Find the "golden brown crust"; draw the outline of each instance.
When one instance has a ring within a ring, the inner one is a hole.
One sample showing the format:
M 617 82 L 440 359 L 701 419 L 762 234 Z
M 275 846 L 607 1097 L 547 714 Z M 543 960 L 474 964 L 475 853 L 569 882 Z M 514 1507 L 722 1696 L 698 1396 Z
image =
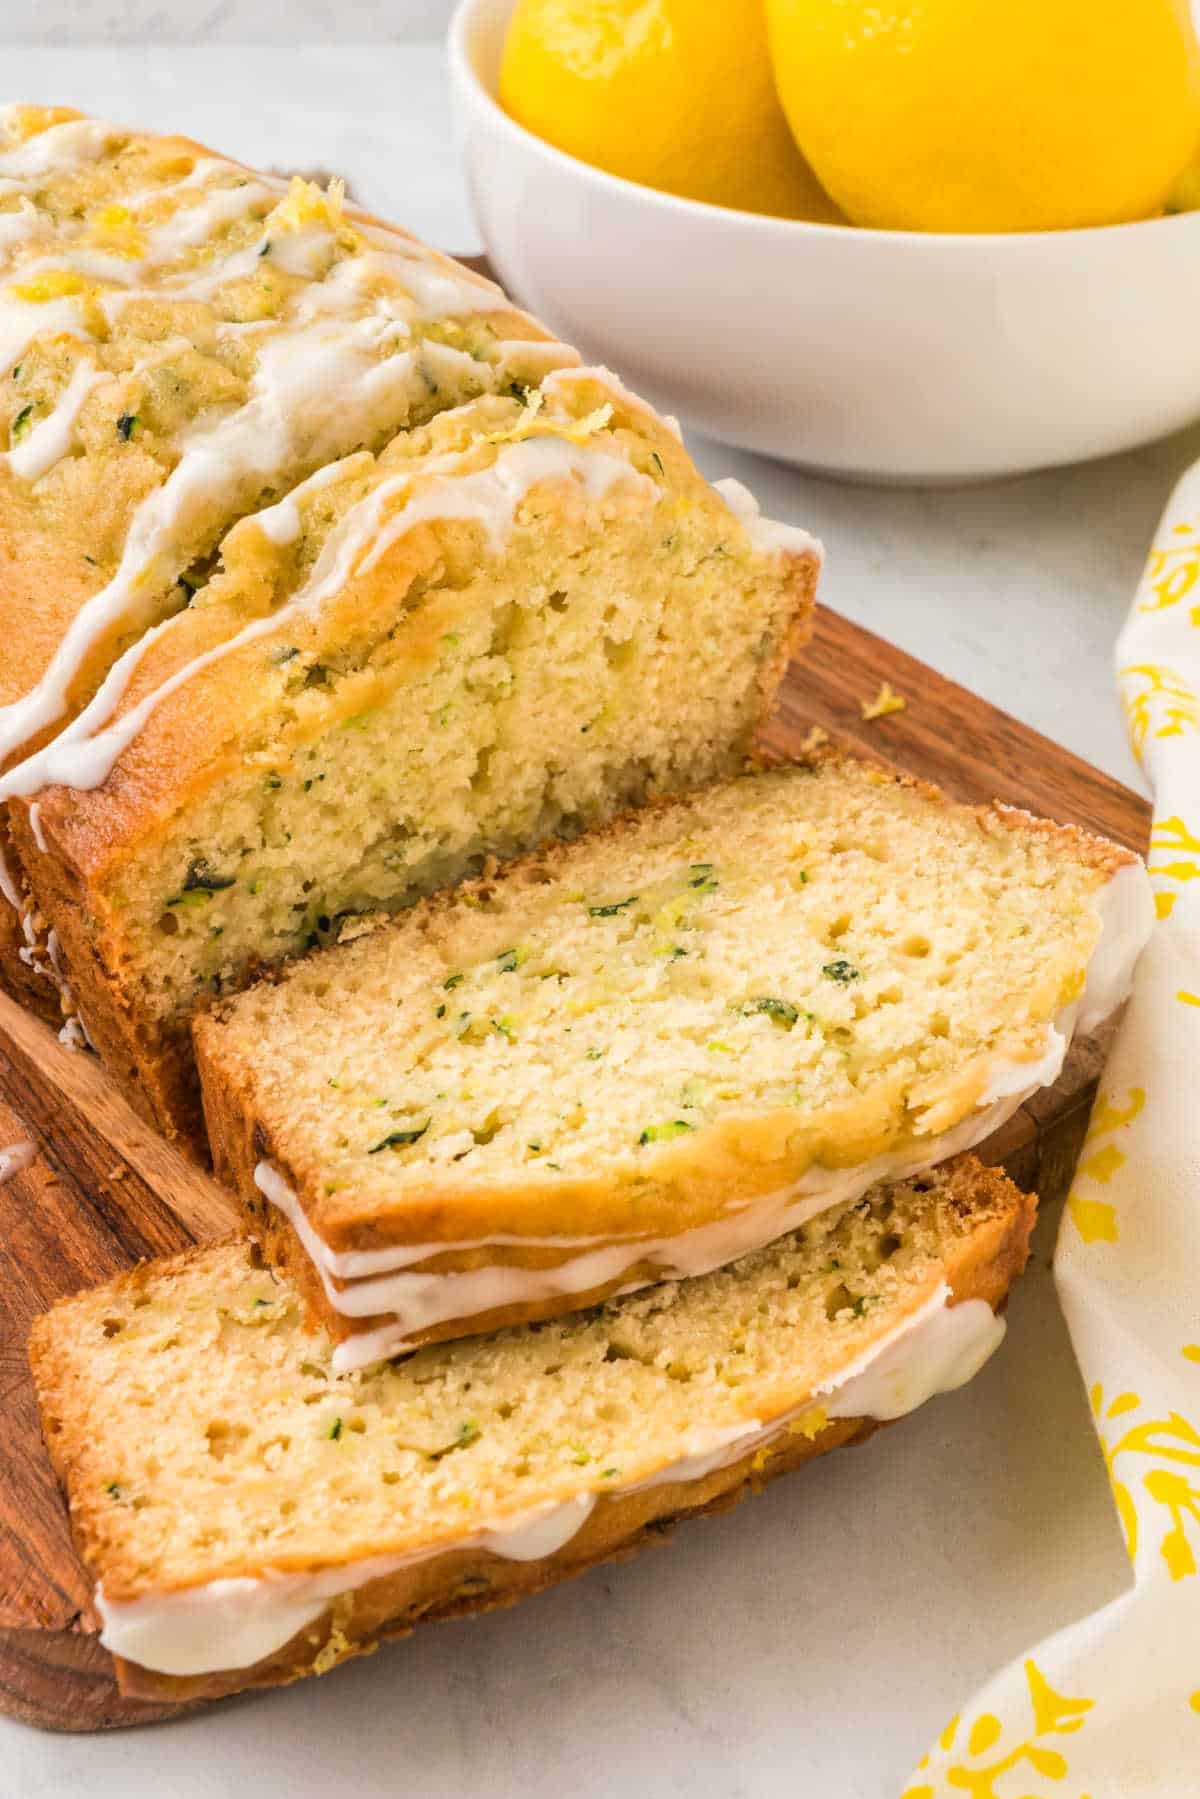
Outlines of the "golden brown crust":
M 600 1499 L 585 1526 L 559 1553 L 532 1563 L 509 1562 L 478 1549 L 452 1551 L 411 1565 L 359 1589 L 350 1605 L 335 1602 L 327 1613 L 278 1652 L 253 1667 L 187 1679 L 167 1677 L 123 1661 L 116 1662 L 122 1691 L 130 1695 L 184 1703 L 223 1696 L 247 1687 L 283 1684 L 371 1650 L 386 1638 L 407 1634 L 419 1622 L 460 1616 L 513 1602 L 605 1561 L 625 1557 L 660 1539 L 681 1519 L 725 1508 L 770 1479 L 838 1446 L 864 1440 L 877 1426 L 870 1420 L 830 1421 L 812 1437 L 787 1434 L 697 1481 L 666 1483 Z M 1026 1261 L 1037 1201 L 1019 1192 L 1000 1174 L 966 1158 L 955 1166 L 945 1223 L 944 1276 L 956 1303 L 979 1297 L 998 1310 Z M 87 1417 L 73 1417 L 67 1390 L 66 1353 L 59 1344 L 54 1313 L 36 1321 L 29 1348 L 52 1460 L 71 1497 L 72 1526 L 83 1553 L 104 1542 L 103 1513 L 99 1497 L 75 1486 L 72 1469 Z M 132 1272 L 109 1288 L 114 1304 L 188 1259 Z M 109 1565 L 112 1556 L 96 1550 L 88 1557 L 116 1593 L 137 1571 Z

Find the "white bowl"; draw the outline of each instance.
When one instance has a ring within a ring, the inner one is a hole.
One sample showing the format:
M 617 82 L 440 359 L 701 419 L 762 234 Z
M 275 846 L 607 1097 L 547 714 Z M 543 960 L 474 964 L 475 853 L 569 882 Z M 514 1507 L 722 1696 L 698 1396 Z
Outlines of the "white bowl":
M 867 479 L 931 484 L 981 479 L 1097 457 L 1157 437 L 1200 417 L 1200 214 L 1056 233 L 970 236 L 872 231 L 784 220 L 683 200 L 601 172 L 549 146 L 508 117 L 493 97 L 511 0 L 462 0 L 450 30 L 452 78 L 472 202 L 490 257 L 506 288 L 590 357 L 611 364 L 632 386 L 709 434 L 820 471 Z

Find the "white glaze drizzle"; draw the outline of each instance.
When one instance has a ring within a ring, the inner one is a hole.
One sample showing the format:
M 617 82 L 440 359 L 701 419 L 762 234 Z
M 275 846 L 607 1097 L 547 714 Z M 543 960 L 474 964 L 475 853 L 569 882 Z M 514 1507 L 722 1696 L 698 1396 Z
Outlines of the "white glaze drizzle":
M 149 258 L 154 263 L 168 261 L 182 250 L 200 245 L 218 229 L 242 219 L 254 206 L 274 201 L 277 194 L 255 178 L 235 187 L 212 187 L 194 204 L 181 209 L 151 228 L 148 234 Z M 161 197 L 166 190 L 151 191 L 146 198 Z M 127 200 L 123 203 L 132 211 L 131 201 Z
M 38 1154 L 36 1146 L 32 1141 L 22 1140 L 0 1148 L 0 1186 L 32 1164 Z
M 406 473 L 386 482 L 354 507 L 327 541 L 308 580 L 291 601 L 185 664 L 112 724 L 107 725 L 145 651 L 172 625 L 171 619 L 151 628 L 115 662 L 91 702 L 48 744 L 0 777 L 0 799 L 35 793 L 51 782 L 88 790 L 105 781 L 117 757 L 142 730 L 148 718 L 169 695 L 211 665 L 279 627 L 289 618 L 313 613 L 355 573 L 367 573 L 394 541 L 419 521 L 448 518 L 473 519 L 495 543 L 512 520 L 519 501 L 538 480 L 577 476 L 590 500 L 604 495 L 619 479 L 655 491 L 653 483 L 621 459 L 588 445 L 576 445 L 558 437 L 544 436 L 505 446 L 489 468 L 464 477 L 431 478 L 429 485 L 385 523 L 380 520 L 384 504 L 411 487 L 413 476 Z M 4 743 L 4 713 L 0 711 L 0 750 Z M 184 463 L 158 493 L 165 495 Z M 381 374 L 393 365 L 374 365 Z M 110 588 L 121 582 L 120 570 Z M 69 642 L 74 624 L 62 641 Z
M 1005 1324 L 978 1298 L 955 1305 L 944 1283 L 892 1331 L 832 1379 L 770 1421 L 747 1417 L 682 1439 L 677 1454 L 620 1486 L 583 1490 L 461 1535 L 418 1548 L 309 1572 L 265 1571 L 261 1576 L 219 1580 L 171 1592 L 151 1592 L 131 1600 L 110 1601 L 98 1586 L 95 1600 L 103 1622 L 101 1641 L 112 1653 L 156 1671 L 181 1676 L 254 1666 L 320 1617 L 331 1600 L 418 1563 L 474 1549 L 521 1562 L 547 1560 L 573 1540 L 600 1502 L 667 1484 L 692 1485 L 771 1442 L 815 1408 L 831 1418 L 895 1418 L 966 1382 L 1000 1344 Z
M 336 1286 L 328 1264 L 349 1262 L 357 1252 L 331 1252 L 312 1228 L 297 1197 L 269 1163 L 258 1163 L 254 1176 L 257 1187 L 288 1218 L 319 1275 L 331 1306 L 344 1318 L 393 1316 L 395 1321 L 352 1333 L 336 1344 L 332 1360 L 339 1373 L 355 1370 L 414 1347 L 410 1339 L 447 1320 L 467 1320 L 503 1307 L 569 1297 L 608 1285 L 645 1261 L 655 1272 L 621 1286 L 622 1295 L 659 1281 L 690 1278 L 709 1273 L 771 1243 L 834 1205 L 852 1202 L 880 1181 L 907 1179 L 975 1146 L 1007 1121 L 1033 1089 L 1028 1089 L 973 1113 L 950 1130 L 926 1141 L 917 1152 L 881 1156 L 845 1170 L 814 1168 L 789 1187 L 766 1194 L 708 1224 L 664 1238 L 628 1239 L 578 1251 L 579 1238 L 567 1243 L 578 1252 L 547 1268 L 494 1264 L 459 1272 L 407 1272 L 404 1264 L 470 1248 L 497 1246 L 496 1238 L 473 1244 L 441 1243 L 357 1253 L 389 1258 L 401 1271 L 349 1279 L 350 1285 Z M 555 1246 L 555 1239 L 522 1238 L 529 1247 Z
M 67 691 L 93 643 L 137 606 L 137 590 L 152 574 L 173 578 L 169 555 L 199 504 L 218 509 L 255 476 L 267 481 L 298 452 L 297 438 L 307 433 L 311 459 L 324 462 L 401 421 L 396 406 L 410 395 L 414 370 L 411 358 L 379 355 L 410 336 L 413 320 L 493 310 L 509 305 L 501 290 L 454 266 L 419 242 L 358 225 L 359 235 L 372 246 L 338 263 L 301 293 L 293 320 L 264 342 L 247 405 L 190 438 L 171 477 L 136 511 L 115 578 L 78 611 L 39 682 L 21 699 L 0 710 L 0 761 L 63 715 Z M 52 268 L 92 274 L 125 286 L 99 297 L 110 322 L 131 298 L 207 299 L 219 287 L 253 271 L 269 242 L 272 258 L 291 267 L 290 237 L 299 239 L 297 273 L 316 273 L 315 259 L 335 243 L 333 230 L 319 225 L 260 239 L 197 269 L 164 276 L 153 290 L 134 286 L 144 270 L 164 263 L 203 234 L 195 209 L 217 224 L 272 193 L 266 185 L 249 180 L 245 187 L 212 190 L 201 203 L 150 229 L 146 256 L 127 260 L 70 242 L 54 257 L 22 269 L 24 277 Z M 0 158 L 0 174 L 33 177 L 104 150 L 115 129 L 91 120 L 51 128 Z M 10 291 L 0 293 L 0 366 L 15 363 L 35 336 L 50 330 L 88 337 L 72 300 L 26 301 Z M 35 791 L 46 780 L 35 772 L 36 766 L 10 769 L 4 796 Z M 383 273 L 398 279 L 402 291 L 367 297 L 363 284 Z M 108 707 L 93 724 L 104 721 L 124 691 L 125 679 L 106 687 Z M 29 435 L 49 451 L 38 430 Z
M 22 199 L 15 211 L 0 213 L 0 247 L 18 243 L 33 242 L 47 234 L 46 226 L 28 199 Z
M 47 175 L 98 160 L 116 138 L 125 135 L 119 128 L 100 120 L 85 118 L 61 122 L 29 137 L 15 147 L 0 151 L 0 179 L 12 188 L 19 184 L 39 181 Z
M 23 901 L 8 863 L 2 845 L 0 845 L 0 894 L 17 911 L 23 910 Z
M 75 364 L 68 382 L 50 413 L 36 423 L 21 442 L 0 457 L 14 475 L 29 482 L 36 481 L 68 453 L 73 442 L 78 415 L 85 401 L 94 388 L 109 377 L 85 359 Z
M 84 341 L 88 338 L 77 309 L 69 298 L 40 302 L 28 301 L 0 288 L 0 373 L 6 372 L 21 360 L 35 337 L 45 333 L 71 337 Z
M 327 465 L 299 484 L 281 501 L 252 515 L 253 521 L 270 541 L 278 547 L 285 547 L 298 540 L 302 529 L 299 501 L 345 478 L 354 466 L 364 467 L 371 459 L 366 454 L 354 454 Z
M 253 1175 L 258 1188 L 289 1220 L 322 1282 L 331 1307 L 347 1319 L 379 1317 L 392 1320 L 351 1334 L 335 1346 L 334 1365 L 344 1372 L 410 1349 L 412 1338 L 447 1320 L 467 1320 L 504 1307 L 573 1296 L 606 1286 L 643 1261 L 654 1268 L 653 1280 L 688 1278 L 712 1271 L 764 1246 L 833 1205 L 851 1202 L 881 1181 L 907 1179 L 972 1148 L 998 1129 L 1033 1093 L 1057 1080 L 1070 1041 L 1078 1028 L 1092 1029 L 1127 997 L 1134 967 L 1154 922 L 1153 898 L 1144 865 L 1133 862 L 1123 865 L 1092 899 L 1102 925 L 1081 997 L 1048 1025 L 1043 1055 L 1023 1062 L 994 1057 L 977 1108 L 953 1126 L 906 1149 L 845 1169 L 810 1168 L 797 1182 L 734 1208 L 715 1221 L 669 1237 L 627 1239 L 495 1236 L 468 1241 L 399 1245 L 373 1250 L 335 1252 L 324 1243 L 310 1222 L 299 1199 L 274 1164 L 260 1161 Z M 572 1250 L 559 1263 L 539 1269 L 500 1263 L 462 1271 L 422 1271 L 415 1265 L 446 1254 L 515 1246 Z M 651 1283 L 649 1278 L 620 1288 L 623 1293 Z
M 740 481 L 730 477 L 716 481 L 713 486 L 743 525 L 753 547 L 762 552 L 780 552 L 823 556 L 823 547 L 818 540 L 796 525 L 772 520 L 763 516 L 754 497 Z

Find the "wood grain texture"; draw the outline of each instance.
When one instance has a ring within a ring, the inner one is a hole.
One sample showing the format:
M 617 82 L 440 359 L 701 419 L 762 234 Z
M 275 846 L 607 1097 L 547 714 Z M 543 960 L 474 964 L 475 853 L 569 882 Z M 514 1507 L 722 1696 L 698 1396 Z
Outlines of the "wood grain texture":
M 0 1186 L 0 1384 L 0 1710 L 47 1728 L 78 1731 L 147 1722 L 179 1710 L 119 1696 L 107 1655 L 98 1645 L 89 1584 L 75 1559 L 59 1494 L 42 1447 L 25 1351 L 30 1320 L 60 1297 L 106 1278 L 139 1260 L 228 1234 L 237 1225 L 233 1199 L 155 1136 L 111 1088 L 93 1057 L 65 1050 L 49 1030 L 0 995 L 0 1146 L 31 1136 L 42 1150 L 35 1164 Z M 845 746 L 937 783 L 960 799 L 1002 801 L 1098 831 L 1142 852 L 1146 845 L 1150 816 L 1145 802 L 1112 780 L 878 638 L 822 607 L 805 662 L 791 670 L 763 745 L 773 753 L 795 753 L 815 723 Z M 1002 1163 L 1017 1182 L 1051 1200 L 1065 1191 L 1084 1132 L 1104 1047 L 1094 1040 L 1074 1047 L 1059 1082 L 1020 1110 L 984 1149 L 985 1159 Z M 860 713 L 886 680 L 906 700 L 906 709 L 867 723 Z

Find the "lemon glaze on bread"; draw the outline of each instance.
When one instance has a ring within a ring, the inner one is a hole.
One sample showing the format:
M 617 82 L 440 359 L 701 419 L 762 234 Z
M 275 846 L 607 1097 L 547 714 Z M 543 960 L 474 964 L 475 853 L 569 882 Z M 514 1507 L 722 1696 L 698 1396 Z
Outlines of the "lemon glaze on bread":
M 31 1353 L 48 1446 L 68 1493 L 73 1531 L 98 1595 L 123 1690 L 186 1700 L 318 1673 L 419 1621 L 501 1604 L 657 1537 L 674 1517 L 715 1508 L 774 1474 L 847 1441 L 967 1377 L 1001 1335 L 991 1315 L 1024 1263 L 1035 1205 L 998 1174 L 962 1157 L 920 1181 L 878 1188 L 720 1274 L 659 1288 L 565 1320 L 422 1350 L 406 1361 L 338 1378 L 327 1338 L 304 1332 L 297 1295 L 256 1264 L 246 1246 L 217 1248 L 150 1265 L 58 1307 L 35 1325 Z M 157 1408 L 153 1444 L 143 1430 L 147 1405 Z
M 1058 1072 L 1072 1031 L 1091 1028 L 1121 1001 L 1154 913 L 1142 864 L 1116 846 L 1006 810 L 951 806 L 936 791 L 830 756 L 674 798 L 422 905 L 370 935 L 313 957 L 195 1021 L 206 1111 L 218 1171 L 237 1191 L 269 1259 L 286 1269 L 338 1343 L 337 1365 L 348 1368 L 418 1343 L 556 1314 L 648 1282 L 717 1268 L 880 1179 L 910 1175 L 980 1141 Z
M 240 984 L 252 968 L 340 932 L 356 911 L 396 906 L 482 862 L 739 763 L 810 612 L 819 554 L 809 538 L 759 522 L 738 489 L 725 498 L 701 480 L 669 427 L 601 371 L 565 379 L 577 358 L 479 278 L 302 183 L 285 192 L 188 144 L 16 108 L 0 158 L 0 227 L 0 329 L 30 395 L 8 420 L 11 446 L 0 480 L 0 517 L 12 553 L 0 567 L 0 624 L 16 643 L 0 712 L 7 813 L 0 956 L 9 984 L 35 1003 L 52 983 L 142 1112 L 197 1146 L 199 1123 L 185 1018 L 198 999 Z M 62 456 L 31 467 L 23 454 L 47 425 Z M 67 395 L 81 358 L 97 385 Z

